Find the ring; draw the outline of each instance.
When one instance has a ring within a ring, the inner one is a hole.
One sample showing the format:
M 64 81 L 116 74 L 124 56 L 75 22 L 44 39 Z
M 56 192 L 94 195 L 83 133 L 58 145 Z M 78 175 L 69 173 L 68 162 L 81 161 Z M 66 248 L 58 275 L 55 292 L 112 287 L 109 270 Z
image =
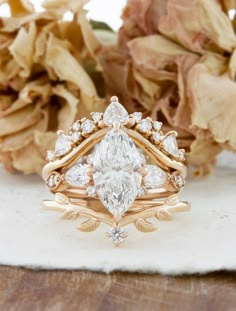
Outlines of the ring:
M 191 208 L 188 202 L 180 201 L 178 194 L 185 184 L 186 172 L 184 149 L 178 149 L 176 139 L 177 133 L 173 131 L 164 134 L 161 129 L 163 123 L 153 120 L 149 117 L 143 119 L 141 111 L 129 114 L 119 102 L 117 97 L 113 96 L 109 105 L 104 113 L 96 112 L 91 113 L 91 119 L 83 118 L 75 122 L 67 133 L 59 130 L 54 150 L 48 150 L 47 155 L 48 163 L 43 167 L 42 176 L 49 190 L 55 195 L 54 200 L 43 201 L 43 206 L 47 209 L 61 212 L 64 219 L 79 219 L 79 223 L 76 229 L 85 232 L 95 231 L 102 222 L 111 228 L 105 233 L 113 243 L 117 246 L 126 239 L 128 235 L 125 226 L 133 223 L 140 232 L 151 232 L 157 229 L 154 219 L 159 220 L 171 220 L 173 213 L 187 211 Z

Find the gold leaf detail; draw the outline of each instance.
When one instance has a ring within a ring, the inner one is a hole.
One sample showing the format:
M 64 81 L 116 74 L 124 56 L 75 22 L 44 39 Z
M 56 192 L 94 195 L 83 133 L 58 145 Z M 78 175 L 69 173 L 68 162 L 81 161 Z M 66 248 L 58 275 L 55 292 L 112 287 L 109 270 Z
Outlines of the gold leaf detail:
M 158 220 L 164 220 L 169 221 L 173 219 L 172 215 L 169 211 L 165 209 L 163 209 L 159 210 L 156 214 L 157 215 L 155 215 Z
M 61 193 L 56 193 L 55 196 L 55 201 L 60 204 L 68 204 L 69 202 L 69 198 L 63 194 Z
M 178 194 L 173 194 L 175 195 L 172 195 L 166 198 L 166 204 L 170 205 L 174 205 L 178 203 L 179 201 L 179 199 Z
M 100 224 L 100 221 L 98 219 L 94 218 L 89 218 L 89 219 L 82 223 L 76 228 L 79 230 L 85 232 L 90 232 L 96 230 Z
M 69 210 L 65 212 L 64 212 L 61 217 L 63 219 L 75 220 L 76 219 L 80 216 L 79 211 L 75 210 Z
M 138 230 L 142 232 L 151 232 L 156 230 L 157 229 L 158 229 L 155 225 L 150 222 L 146 221 L 148 220 L 141 219 L 137 219 L 139 220 L 135 221 L 135 225 Z

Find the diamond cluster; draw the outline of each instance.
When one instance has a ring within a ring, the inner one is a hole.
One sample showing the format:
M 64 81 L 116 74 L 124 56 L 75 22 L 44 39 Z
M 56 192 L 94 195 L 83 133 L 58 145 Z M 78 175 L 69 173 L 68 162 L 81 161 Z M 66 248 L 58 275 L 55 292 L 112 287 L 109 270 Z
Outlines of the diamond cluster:
M 55 145 L 55 150 L 49 150 L 47 153 L 47 160 L 49 161 L 53 161 L 67 154 L 84 139 L 89 135 L 90 135 L 95 131 L 97 123 L 101 120 L 102 116 L 102 114 L 98 112 L 92 114 L 92 119 L 94 120 L 90 120 L 85 118 L 81 120 L 76 121 L 72 126 L 71 129 L 68 134 L 65 133 L 61 131 L 58 131 L 58 136 Z
M 123 214 L 127 212 L 137 197 L 142 197 L 150 194 L 149 189 L 154 189 L 163 187 L 167 182 L 177 189 L 181 189 L 185 182 L 183 176 L 178 172 L 165 171 L 161 167 L 147 163 L 147 158 L 142 150 L 137 147 L 134 142 L 128 134 L 126 129 L 130 128 L 144 137 L 157 147 L 164 154 L 177 161 L 184 161 L 184 151 L 178 149 L 175 132 L 171 132 L 164 136 L 162 130 L 162 123 L 148 118 L 143 118 L 142 113 L 138 112 L 129 115 L 123 106 L 119 103 L 117 98 L 113 96 L 111 104 L 107 108 L 104 114 L 97 112 L 91 114 L 91 120 L 84 118 L 75 122 L 72 126 L 68 134 L 59 131 L 55 146 L 55 150 L 49 150 L 46 158 L 50 161 L 54 161 L 68 154 L 73 148 L 77 146 L 85 139 L 101 128 L 108 127 L 109 131 L 106 134 L 90 153 L 81 158 L 74 164 L 60 173 L 56 171 L 52 173 L 47 180 L 47 184 L 50 189 L 54 191 L 60 184 L 64 183 L 87 191 L 87 195 L 96 199 L 100 199 L 106 209 L 113 215 L 116 224 L 107 232 L 107 236 L 117 245 L 123 242 L 127 236 L 127 232 L 122 227 L 118 226 L 119 221 Z
M 145 195 L 145 189 L 153 189 L 163 186 L 167 180 L 168 174 L 161 168 L 155 165 L 147 165 L 145 157 L 122 127 L 131 121 L 132 126 L 136 130 L 156 144 L 163 148 L 164 152 L 176 158 L 180 157 L 180 152 L 178 149 L 175 135 L 171 133 L 165 137 L 161 131 L 162 123 L 148 118 L 142 119 L 142 113 L 134 113 L 129 115 L 125 109 L 117 100 L 113 100 L 104 113 L 91 113 L 92 120 L 84 119 L 75 122 L 72 127 L 68 135 L 63 132 L 59 132 L 55 147 L 55 151 L 48 151 L 48 159 L 51 161 L 58 157 L 65 155 L 78 143 L 85 137 L 93 133 L 97 127 L 101 126 L 101 122 L 107 126 L 112 128 L 95 147 L 92 153 L 88 155 L 86 159 L 76 163 L 67 170 L 64 175 L 64 180 L 70 185 L 77 187 L 86 187 L 88 196 L 97 196 L 110 213 L 117 217 L 121 217 L 129 208 L 137 197 Z M 181 176 L 173 175 L 172 182 L 181 187 Z M 142 168 L 145 168 L 145 174 L 140 173 Z M 111 127 L 115 124 L 119 124 L 117 128 Z M 49 183 L 53 184 L 51 178 Z M 89 168 L 93 171 L 89 173 Z
M 125 109 L 117 100 L 117 98 L 113 98 L 113 100 L 104 113 L 97 112 L 91 113 L 92 120 L 84 118 L 75 122 L 70 130 L 68 134 L 61 131 L 58 132 L 58 136 L 55 145 L 55 150 L 49 150 L 47 153 L 47 161 L 53 161 L 69 153 L 73 148 L 79 144 L 86 138 L 100 128 L 106 126 L 110 127 L 115 124 L 128 125 L 133 129 L 139 132 L 159 148 L 170 156 L 180 161 L 184 161 L 184 151 L 178 149 L 175 134 L 171 133 L 165 136 L 161 131 L 162 123 L 158 121 L 154 121 L 149 117 L 143 118 L 141 112 L 135 112 L 129 116 L 128 112 Z

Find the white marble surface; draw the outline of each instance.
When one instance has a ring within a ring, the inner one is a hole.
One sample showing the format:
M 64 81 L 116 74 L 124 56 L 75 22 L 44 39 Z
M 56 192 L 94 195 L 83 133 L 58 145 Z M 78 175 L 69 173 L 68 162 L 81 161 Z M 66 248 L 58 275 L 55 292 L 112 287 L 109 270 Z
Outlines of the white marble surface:
M 102 225 L 94 233 L 82 233 L 74 229 L 78 221 L 60 220 L 60 214 L 43 210 L 40 206 L 43 199 L 51 197 L 38 176 L 11 175 L 0 169 L 0 264 L 16 265 L 37 268 L 57 269 L 61 268 L 70 269 L 85 269 L 109 272 L 114 270 L 139 271 L 152 273 L 156 272 L 174 274 L 191 273 L 195 272 L 202 273 L 221 269 L 236 270 L 236 164 L 235 157 L 231 158 L 230 165 L 226 165 L 225 156 L 219 162 L 225 167 L 220 167 L 208 178 L 201 180 L 189 180 L 186 189 L 182 192 L 182 197 L 192 202 L 192 210 L 188 213 L 181 213 L 175 216 L 174 221 L 170 222 L 159 222 L 159 230 L 153 233 L 143 234 L 139 232 L 132 226 L 128 226 L 129 238 L 120 248 L 114 248 L 110 241 L 103 234 L 108 228 Z

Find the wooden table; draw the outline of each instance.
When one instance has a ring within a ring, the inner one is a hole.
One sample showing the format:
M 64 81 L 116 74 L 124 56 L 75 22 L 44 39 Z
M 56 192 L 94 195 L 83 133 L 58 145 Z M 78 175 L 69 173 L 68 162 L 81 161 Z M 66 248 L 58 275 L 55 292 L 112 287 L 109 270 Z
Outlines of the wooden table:
M 144 311 L 154 310 L 163 311 L 169 310 L 174 311 L 236 311 L 236 273 L 217 273 L 204 276 L 191 276 L 175 277 L 155 275 L 132 274 L 124 273 L 114 273 L 110 275 L 85 271 L 34 271 L 18 268 L 0 266 L 0 311 L 34 311 L 43 310 L 58 311 L 62 310 L 105 311 L 127 310 Z

